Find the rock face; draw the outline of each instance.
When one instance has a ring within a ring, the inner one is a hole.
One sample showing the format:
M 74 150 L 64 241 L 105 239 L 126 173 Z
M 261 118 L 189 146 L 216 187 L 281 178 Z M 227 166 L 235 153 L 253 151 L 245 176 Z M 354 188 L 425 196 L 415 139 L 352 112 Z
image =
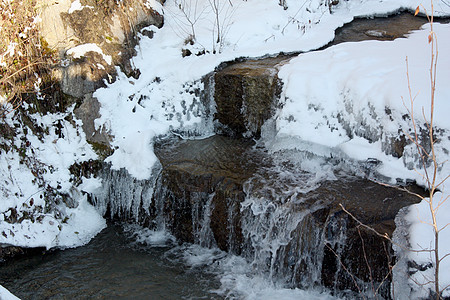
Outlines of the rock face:
M 130 63 L 130 59 L 135 53 L 134 48 L 138 42 L 137 34 L 142 28 L 153 25 L 159 28 L 163 26 L 164 19 L 159 13 L 145 5 L 142 1 L 133 0 L 119 1 L 105 1 L 85 0 L 77 1 L 65 0 L 59 1 L 39 0 L 36 5 L 40 10 L 40 16 L 43 20 L 40 24 L 40 33 L 49 48 L 57 51 L 62 65 L 55 69 L 53 76 L 60 83 L 62 92 L 82 104 L 74 113 L 83 121 L 83 125 L 88 141 L 99 144 L 108 145 L 111 138 L 106 132 L 96 130 L 92 122 L 99 114 L 99 105 L 96 99 L 92 97 L 93 92 L 100 87 L 104 87 L 104 80 L 110 81 L 114 79 L 116 72 L 115 66 L 119 66 L 128 76 L 139 76 L 137 72 Z M 89 44 L 99 48 L 95 51 L 87 51 L 81 57 L 70 55 L 70 49 L 84 44 Z
M 393 188 L 389 188 L 364 179 L 336 172 L 337 180 L 315 180 L 316 174 L 305 172 L 288 160 L 280 161 L 240 137 L 259 138 L 262 124 L 274 115 L 281 86 L 277 76 L 278 68 L 290 58 L 281 56 L 264 60 L 239 62 L 220 67 L 213 75 L 214 99 L 217 104 L 215 118 L 222 124 L 221 133 L 232 137 L 216 136 L 203 140 L 163 140 L 155 143 L 155 152 L 161 163 L 150 180 L 138 181 L 132 178 L 124 170 L 116 171 L 106 168 L 102 176 L 108 184 L 103 193 L 93 201 L 112 217 L 137 222 L 145 226 L 168 229 L 180 242 L 196 243 L 206 247 L 215 247 L 245 257 L 255 268 L 285 282 L 292 287 L 324 286 L 336 291 L 353 290 L 371 293 L 372 283 L 383 298 L 390 298 L 390 267 L 394 260 L 392 246 L 382 235 L 392 236 L 395 226 L 394 220 L 400 208 L 418 202 L 417 198 Z M 397 157 L 402 156 L 406 142 L 405 137 L 400 135 L 386 138 L 385 152 Z M 363 38 L 372 38 L 378 31 L 369 31 Z M 353 39 L 347 36 L 337 42 Z M 85 102 L 94 107 L 96 102 Z M 390 38 L 390 34 L 385 34 L 382 38 Z
M 394 219 L 400 208 L 418 201 L 407 193 L 359 178 L 337 173 L 338 180 L 314 182 L 315 174 L 304 172 L 286 162 L 274 162 L 272 157 L 263 151 L 254 148 L 250 141 L 215 136 L 204 140 L 167 140 L 156 144 L 155 150 L 161 162 L 161 167 L 155 174 L 156 182 L 134 183 L 132 191 L 126 172 L 113 171 L 110 189 L 115 189 L 115 197 L 111 194 L 98 201 L 111 211 L 121 207 L 126 210 L 127 203 L 117 203 L 125 194 L 130 195 L 128 214 L 122 214 L 125 218 L 153 228 L 165 227 L 181 242 L 196 243 L 206 247 L 217 247 L 223 250 L 246 257 L 257 270 L 268 273 L 294 287 L 325 286 L 335 291 L 354 290 L 360 289 L 369 291 L 371 282 L 381 286 L 378 293 L 389 298 L 390 288 L 389 264 L 394 260 L 390 242 L 362 226 L 343 210 L 340 204 L 360 221 L 381 233 L 391 236 L 395 228 Z
M 82 103 L 75 111 L 76 117 L 82 121 L 82 128 L 86 135 L 87 140 L 92 143 L 104 145 L 109 145 L 110 139 L 109 134 L 102 129 L 99 130 L 95 128 L 95 124 L 94 123 L 95 119 L 100 117 L 99 109 L 100 111 L 100 104 L 96 98 L 89 93 L 83 97 L 84 101 Z
M 144 4 L 143 1 L 131 0 L 120 1 L 120 3 L 110 0 L 106 1 L 84 0 L 77 1 L 65 0 L 58 1 L 46 0 L 38 0 L 36 6 L 40 11 L 40 16 L 42 20 L 40 23 L 40 32 L 50 48 L 57 49 L 62 58 L 67 50 L 81 44 L 90 43 L 97 44 L 103 51 L 106 55 L 112 55 L 116 58 L 119 57 L 117 53 L 121 51 L 126 53 L 132 51 L 137 41 L 136 32 L 145 27 L 153 25 L 159 28 L 163 25 L 163 17 L 158 13 Z
M 237 136 L 254 136 L 259 137 L 261 132 L 261 127 L 265 121 L 272 117 L 275 111 L 279 94 L 281 90 L 281 84 L 277 77 L 278 69 L 282 62 L 288 58 L 280 56 L 280 57 L 261 60 L 249 60 L 244 62 L 233 64 L 216 72 L 214 76 L 215 87 L 214 98 L 217 105 L 217 112 L 215 117 L 221 124 L 225 125 L 225 133 Z

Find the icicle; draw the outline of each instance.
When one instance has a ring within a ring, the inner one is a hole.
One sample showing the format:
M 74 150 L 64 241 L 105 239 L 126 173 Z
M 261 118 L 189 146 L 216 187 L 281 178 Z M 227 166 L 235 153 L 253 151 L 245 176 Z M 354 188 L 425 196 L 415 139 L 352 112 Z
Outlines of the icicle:
M 161 165 L 157 165 L 154 169 L 151 178 L 147 180 L 138 180 L 133 177 L 124 169 L 116 170 L 112 170 L 109 166 L 105 167 L 101 175 L 104 185 L 101 191 L 94 196 L 94 204 L 103 215 L 107 213 L 109 207 L 111 218 L 117 217 L 121 219 L 132 219 L 137 222 L 138 221 L 142 210 L 148 214 L 157 177 L 161 169 Z

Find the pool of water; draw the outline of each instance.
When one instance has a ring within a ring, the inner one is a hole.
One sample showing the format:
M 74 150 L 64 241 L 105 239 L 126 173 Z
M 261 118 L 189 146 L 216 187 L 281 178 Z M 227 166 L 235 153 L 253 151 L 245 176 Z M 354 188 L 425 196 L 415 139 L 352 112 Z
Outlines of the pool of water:
M 135 236 L 122 226 L 110 225 L 91 241 L 88 245 L 74 249 L 51 251 L 45 254 L 22 258 L 0 266 L 0 284 L 22 299 L 224 299 L 212 291 L 221 286 L 216 275 L 201 267 L 194 267 L 184 264 L 171 242 L 153 244 L 137 242 Z

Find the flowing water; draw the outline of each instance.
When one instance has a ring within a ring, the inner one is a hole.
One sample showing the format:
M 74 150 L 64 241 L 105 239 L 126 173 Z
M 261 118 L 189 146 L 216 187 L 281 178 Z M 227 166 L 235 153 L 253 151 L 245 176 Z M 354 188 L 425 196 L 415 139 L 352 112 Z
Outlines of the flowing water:
M 240 249 L 249 256 L 254 255 L 254 260 L 232 254 L 239 247 L 230 242 L 231 238 L 226 238 L 224 243 L 232 253 L 223 252 L 219 243 L 212 238 L 211 225 L 211 215 L 214 211 L 214 193 L 191 193 L 191 197 L 196 197 L 200 200 L 193 203 L 192 212 L 193 244 L 178 244 L 174 237 L 167 233 L 163 220 L 155 221 L 154 231 L 133 225 L 110 225 L 86 246 L 74 249 L 51 251 L 45 254 L 25 257 L 0 265 L 0 284 L 22 299 L 215 299 L 335 299 L 326 292 L 303 285 L 301 290 L 286 285 L 286 278 L 282 280 L 270 274 L 284 268 L 303 269 L 306 265 L 289 261 L 293 255 L 289 251 L 304 248 L 289 241 L 292 232 L 299 231 L 310 221 L 298 212 L 299 216 L 288 213 L 281 215 L 286 207 L 299 205 L 295 195 L 306 191 L 294 191 L 293 195 L 284 196 L 269 203 L 264 202 L 267 197 L 261 197 L 251 191 L 257 186 L 245 177 L 245 187 L 246 194 L 254 196 L 246 199 L 237 211 L 232 207 L 226 207 L 229 220 L 235 212 L 242 213 L 243 221 L 241 230 L 251 249 Z M 150 203 L 156 178 L 141 185 L 119 172 L 109 174 L 111 182 L 106 186 L 108 197 L 124 198 L 98 208 L 105 214 L 109 208 L 111 215 L 126 214 L 129 220 L 138 220 L 141 200 Z M 372 20 L 359 20 L 339 31 L 337 42 L 370 38 L 392 38 L 393 23 L 389 22 L 389 30 L 384 27 L 387 19 L 367 25 Z M 287 278 L 293 282 L 311 282 L 320 281 L 319 274 L 308 272 L 313 278 L 307 279 Z M 411 15 L 396 18 L 403 24 L 411 25 Z M 319 268 L 320 262 L 306 262 L 307 268 Z M 418 28 L 424 20 L 414 23 L 414 28 L 404 28 L 403 32 Z M 305 252 L 318 252 L 313 242 Z M 117 192 L 131 187 L 134 191 L 127 194 Z M 309 234 L 305 239 L 325 233 L 319 231 Z M 270 194 L 275 191 L 258 187 L 259 191 Z M 269 270 L 269 281 L 265 272 L 259 272 L 258 268 Z M 283 227 L 270 223 L 284 221 Z M 259 219 L 263 220 L 258 223 L 245 221 Z M 112 182 L 122 183 L 121 187 L 110 184 Z M 317 253 L 303 258 L 319 257 Z M 163 203 L 154 210 L 164 209 Z M 157 193 L 166 193 L 163 189 Z M 257 227 L 263 224 L 269 227 Z M 284 234 L 286 241 L 282 240 Z
M 324 300 L 336 299 L 327 293 L 311 290 L 285 289 L 273 282 L 269 282 L 264 278 L 252 273 L 252 269 L 243 258 L 226 253 L 216 248 L 209 249 L 193 244 L 178 245 L 170 234 L 160 231 L 154 231 L 134 225 L 110 225 L 85 246 L 73 249 L 51 251 L 45 254 L 25 257 L 0 266 L 0 284 L 22 299 L 181 299 L 301 299 Z
M 223 299 L 210 291 L 218 288 L 220 284 L 214 274 L 208 272 L 201 267 L 193 267 L 183 262 L 180 256 L 183 250 L 174 250 L 173 238 L 169 235 L 161 232 L 146 232 L 135 227 L 127 226 L 110 225 L 96 237 L 87 246 L 61 251 L 52 251 L 46 254 L 22 258 L 16 261 L 5 264 L 0 269 L 0 283 L 14 294 L 23 299 L 204 299 Z

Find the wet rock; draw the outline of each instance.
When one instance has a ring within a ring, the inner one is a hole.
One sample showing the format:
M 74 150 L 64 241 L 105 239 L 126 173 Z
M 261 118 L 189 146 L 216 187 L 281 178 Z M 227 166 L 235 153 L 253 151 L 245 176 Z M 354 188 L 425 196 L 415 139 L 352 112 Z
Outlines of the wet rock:
M 41 254 L 45 252 L 45 248 L 37 247 L 39 248 L 26 248 L 14 246 L 0 246 L 0 265 L 9 261 L 11 261 L 20 257 Z
M 394 255 L 390 241 L 382 236 L 392 237 L 395 226 L 394 220 L 399 210 L 403 207 L 419 202 L 419 198 L 414 197 L 402 191 L 384 186 L 367 180 L 346 178 L 344 181 L 334 182 L 326 186 L 322 192 L 330 193 L 334 199 L 330 204 L 330 208 L 324 228 L 329 232 L 335 233 L 326 237 L 322 265 L 322 284 L 330 288 L 340 290 L 350 289 L 356 291 L 360 290 L 371 292 L 370 284 L 374 284 L 376 290 L 379 285 L 378 293 L 386 298 L 390 298 L 390 268 L 394 262 Z M 349 213 L 344 211 L 338 204 L 342 204 Z
M 279 94 L 281 89 L 281 84 L 277 76 L 278 68 L 285 57 L 281 57 L 262 60 L 251 60 L 230 65 L 217 72 L 214 77 L 215 87 L 214 99 L 217 105 L 217 111 L 214 118 L 227 127 L 229 134 L 248 137 L 253 136 L 259 137 L 261 132 L 261 127 L 265 121 L 272 117 L 275 111 Z
M 207 240 L 206 246 L 217 246 L 223 250 L 239 254 L 242 246 L 242 235 L 240 225 L 240 204 L 244 199 L 243 185 L 253 173 L 257 165 L 258 157 L 252 153 L 249 141 L 241 140 L 234 140 L 218 135 L 208 139 L 197 141 L 183 140 L 173 146 L 171 141 L 158 145 L 155 150 L 162 164 L 162 169 L 159 180 L 159 187 L 154 198 L 153 205 L 158 206 L 158 201 L 162 201 L 165 222 L 177 238 L 182 241 L 203 243 Z M 209 217 L 210 235 L 201 223 Z M 152 211 L 158 211 L 155 206 Z
M 419 201 L 407 193 L 363 179 L 340 174 L 337 181 L 325 181 L 303 193 L 296 192 L 299 184 L 312 175 L 290 166 L 274 167 L 271 157 L 261 151 L 256 150 L 246 141 L 217 136 L 200 141 L 173 141 L 157 145 L 156 152 L 161 161 L 162 167 L 157 190 L 152 202 L 152 212 L 154 220 L 162 213 L 165 223 L 174 235 L 181 241 L 201 244 L 206 247 L 217 246 L 221 249 L 245 256 L 262 270 L 269 269 L 294 287 L 308 287 L 312 285 L 324 285 L 337 291 L 346 289 L 357 290 L 354 279 L 361 290 L 369 289 L 370 283 L 383 284 L 378 293 L 389 296 L 389 264 L 394 259 L 391 243 L 381 235 L 392 236 L 395 226 L 394 220 L 399 209 Z M 360 224 L 365 224 L 379 233 L 370 230 Z M 344 211 L 340 204 L 350 213 Z

